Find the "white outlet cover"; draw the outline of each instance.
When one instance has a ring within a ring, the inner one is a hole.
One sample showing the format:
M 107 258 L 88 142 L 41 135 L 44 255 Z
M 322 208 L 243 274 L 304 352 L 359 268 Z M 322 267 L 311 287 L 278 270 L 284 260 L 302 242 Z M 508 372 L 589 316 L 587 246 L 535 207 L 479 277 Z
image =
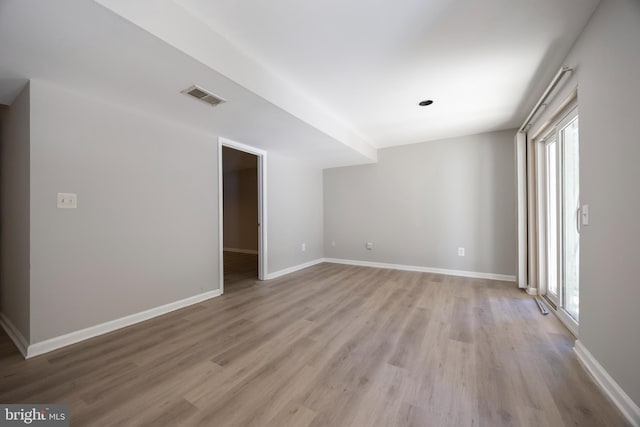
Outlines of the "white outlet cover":
M 465 256 L 465 248 L 460 247 L 459 249 L 458 247 L 458 256 Z
M 373 248 L 373 242 L 368 242 L 366 243 L 366 247 L 369 251 L 370 250 Z
M 77 208 L 77 193 L 57 193 L 57 207 L 64 209 L 73 209 Z

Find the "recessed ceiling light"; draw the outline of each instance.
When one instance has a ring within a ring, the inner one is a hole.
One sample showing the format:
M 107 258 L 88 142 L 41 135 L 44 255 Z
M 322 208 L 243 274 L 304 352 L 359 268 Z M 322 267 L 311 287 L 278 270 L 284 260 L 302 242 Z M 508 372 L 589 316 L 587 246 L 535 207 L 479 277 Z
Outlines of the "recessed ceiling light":
M 426 100 L 419 102 L 419 106 L 428 106 L 432 104 L 433 104 L 434 101 L 432 100 Z

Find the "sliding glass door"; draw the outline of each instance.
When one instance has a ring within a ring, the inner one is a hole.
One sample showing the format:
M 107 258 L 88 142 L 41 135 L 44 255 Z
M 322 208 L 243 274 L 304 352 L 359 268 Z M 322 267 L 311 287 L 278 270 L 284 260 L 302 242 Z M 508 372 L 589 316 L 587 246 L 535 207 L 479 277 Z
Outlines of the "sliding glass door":
M 546 172 L 546 183 L 545 187 L 546 193 L 546 279 L 546 296 L 556 307 L 559 306 L 559 285 L 558 274 L 560 267 L 558 246 L 559 248 L 558 235 L 559 226 L 558 215 L 558 160 L 557 149 L 558 145 L 555 133 L 552 133 L 545 142 Z
M 579 318 L 579 227 L 580 222 L 579 199 L 579 157 L 578 116 L 571 116 L 561 124 L 559 135 L 561 140 L 562 156 L 562 216 L 563 220 L 562 233 L 562 258 L 563 262 L 562 275 L 562 308 L 577 322 Z
M 544 223 L 542 228 L 544 241 L 544 271 L 545 285 L 543 292 L 548 301 L 552 304 L 570 329 L 577 330 L 579 315 L 579 161 L 578 111 L 574 109 L 551 130 L 547 134 L 541 142 L 544 146 L 543 154 L 544 158 Z

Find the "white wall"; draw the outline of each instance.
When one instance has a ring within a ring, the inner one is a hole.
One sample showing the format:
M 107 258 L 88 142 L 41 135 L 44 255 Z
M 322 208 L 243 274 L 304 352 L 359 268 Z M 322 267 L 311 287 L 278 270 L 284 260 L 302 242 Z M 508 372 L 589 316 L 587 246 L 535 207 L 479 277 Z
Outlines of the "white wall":
M 325 257 L 494 274 L 514 275 L 515 271 L 515 175 L 513 163 L 513 131 L 502 131 L 379 150 L 378 164 L 330 169 L 324 171 L 324 197 Z M 457 257 L 457 247 L 465 247 L 465 257 Z M 373 250 L 366 250 L 365 242 L 374 242 Z
M 31 342 L 37 342 L 219 288 L 218 277 L 217 140 L 213 137 L 112 105 L 107 105 L 42 81 L 31 81 L 31 313 Z M 56 192 L 74 192 L 78 194 L 78 209 L 56 209 Z
M 284 269 L 322 258 L 323 254 L 323 184 L 322 169 L 310 167 L 302 162 L 273 153 L 269 153 L 267 174 L 268 196 L 267 204 L 268 218 L 268 273 L 275 273 Z M 306 243 L 306 252 L 301 250 L 302 243 Z
M 29 213 L 30 209 L 29 194 L 30 181 L 29 177 L 30 165 L 29 157 L 30 121 L 30 89 L 28 84 L 11 106 L 0 110 L 0 229 L 0 311 L 19 332 L 27 345 L 30 335 L 30 320 L 29 257 L 30 252 L 29 241 Z
M 640 149 L 638 129 L 640 90 L 640 3 L 636 0 L 604 0 L 601 4 L 565 61 L 566 65 L 576 68 L 570 80 L 564 84 L 562 92 L 555 99 L 556 104 L 577 86 L 580 121 L 580 183 L 581 203 L 590 205 L 590 225 L 582 228 L 580 256 L 580 319 L 579 338 L 582 343 L 604 368 L 635 402 L 640 405 L 640 345 L 637 329 L 640 324 L 640 294 L 638 260 L 640 260 L 640 194 L 638 190 Z M 553 104 L 547 111 L 553 111 Z

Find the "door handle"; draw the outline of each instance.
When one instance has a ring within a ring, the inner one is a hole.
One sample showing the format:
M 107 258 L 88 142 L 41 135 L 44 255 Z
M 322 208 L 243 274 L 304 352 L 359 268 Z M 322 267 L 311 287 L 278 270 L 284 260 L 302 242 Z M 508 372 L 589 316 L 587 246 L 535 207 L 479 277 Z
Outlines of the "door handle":
M 581 231 L 581 208 L 579 205 L 578 208 L 576 210 L 576 224 L 577 232 L 580 233 Z

